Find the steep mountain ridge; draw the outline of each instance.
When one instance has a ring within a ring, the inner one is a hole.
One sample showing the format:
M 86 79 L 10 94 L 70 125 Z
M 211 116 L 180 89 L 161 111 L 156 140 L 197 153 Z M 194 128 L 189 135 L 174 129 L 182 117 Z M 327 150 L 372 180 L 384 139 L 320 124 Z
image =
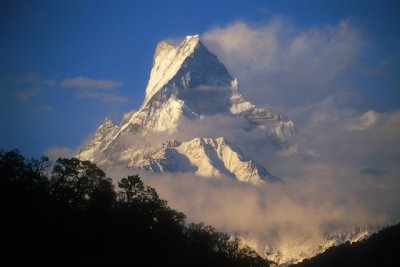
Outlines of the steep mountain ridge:
M 230 86 L 233 79 L 223 64 L 202 44 L 198 35 L 188 36 L 183 40 L 181 44 L 175 47 L 163 41 L 157 45 L 153 61 L 153 67 L 150 74 L 150 78 L 146 89 L 145 98 L 143 105 L 146 105 L 161 89 L 165 90 L 161 94 L 168 97 L 170 93 L 177 95 L 187 88 L 195 88 L 201 86 Z
M 241 181 L 256 183 L 263 180 L 271 180 L 271 176 L 264 167 L 254 161 L 230 143 L 222 146 L 219 139 L 212 139 L 206 136 L 192 139 L 182 143 L 178 148 L 172 147 L 165 148 L 156 142 L 147 142 L 146 137 L 153 133 L 160 134 L 166 137 L 177 131 L 183 131 L 178 127 L 184 119 L 201 123 L 202 117 L 220 114 L 232 117 L 240 117 L 246 120 L 251 127 L 258 127 L 264 131 L 266 136 L 281 144 L 289 141 L 292 137 L 294 126 L 292 121 L 268 109 L 257 107 L 246 100 L 238 91 L 238 82 L 229 73 L 225 66 L 204 46 L 198 35 L 186 37 L 177 47 L 163 41 L 156 46 L 153 61 L 153 65 L 146 90 L 144 102 L 138 110 L 126 113 L 121 125 L 115 126 L 108 119 L 99 127 L 94 136 L 81 150 L 78 156 L 82 159 L 87 159 L 95 162 L 105 169 L 109 169 L 116 165 L 143 169 L 153 172 L 193 172 L 198 175 L 214 177 L 224 175 L 229 176 Z M 222 153 L 221 150 L 232 151 L 231 156 L 236 159 L 228 164 L 225 157 L 228 153 Z M 196 159 L 203 156 L 204 160 Z

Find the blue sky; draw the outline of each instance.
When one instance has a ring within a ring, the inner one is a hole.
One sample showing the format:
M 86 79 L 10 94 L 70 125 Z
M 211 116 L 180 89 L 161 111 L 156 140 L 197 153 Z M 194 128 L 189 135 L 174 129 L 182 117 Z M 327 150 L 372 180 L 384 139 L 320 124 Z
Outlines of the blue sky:
M 398 27 L 400 23 L 400 4 L 394 0 L 371 1 L 365 0 L 329 1 L 305 0 L 206 1 L 46 1 L 35 1 L 1 0 L 0 5 L 0 110 L 2 125 L 0 136 L 0 147 L 7 149 L 17 148 L 29 156 L 39 156 L 51 147 L 66 147 L 73 149 L 83 143 L 93 132 L 106 116 L 118 123 L 123 113 L 139 107 L 143 99 L 145 88 L 151 67 L 153 51 L 158 41 L 165 39 L 178 39 L 186 35 L 198 33 L 209 36 L 210 44 L 215 40 L 215 29 L 224 30 L 240 22 L 249 29 L 260 30 L 271 26 L 271 21 L 283 21 L 298 37 L 315 29 L 326 29 L 315 32 L 323 34 L 329 26 L 335 27 L 344 21 L 352 27 L 351 36 L 357 35 L 359 47 L 354 57 L 364 68 L 356 70 L 352 69 L 341 74 L 349 88 L 356 88 L 358 99 L 354 104 L 363 112 L 373 109 L 383 113 L 400 108 L 400 52 L 400 37 Z M 274 104 L 279 108 L 299 104 L 287 93 L 284 98 L 278 98 Z M 217 55 L 228 60 L 230 55 L 215 46 L 213 51 L 221 51 Z M 232 65 L 234 72 L 241 72 Z

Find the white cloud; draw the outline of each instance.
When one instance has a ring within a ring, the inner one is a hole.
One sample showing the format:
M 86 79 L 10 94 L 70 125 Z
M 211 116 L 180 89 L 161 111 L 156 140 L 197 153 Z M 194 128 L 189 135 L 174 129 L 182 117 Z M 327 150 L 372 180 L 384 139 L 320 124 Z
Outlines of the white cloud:
M 377 123 L 379 119 L 379 113 L 373 110 L 369 110 L 360 117 L 355 120 L 351 122 L 347 125 L 345 127 L 348 131 L 361 130 L 359 131 L 365 130 L 369 128 Z
M 243 22 L 236 22 L 223 28 L 217 27 L 203 34 L 203 39 L 209 49 L 217 54 L 234 76 L 237 76 L 241 85 L 240 90 L 247 96 L 259 104 L 267 104 L 275 106 L 299 106 L 321 100 L 330 94 L 348 90 L 348 71 L 355 68 L 359 54 L 363 46 L 364 41 L 359 32 L 353 27 L 349 21 L 343 21 L 336 25 L 328 25 L 306 29 L 298 29 L 287 19 L 277 17 L 260 26 L 251 26 Z
M 266 244 L 284 251 L 289 249 L 294 256 L 299 256 L 305 248 L 315 249 L 321 244 L 325 233 L 355 226 L 397 223 L 400 219 L 399 194 L 400 182 L 398 178 L 400 154 L 400 110 L 389 113 L 379 113 L 370 110 L 368 114 L 376 113 L 379 120 L 369 126 L 368 131 L 348 131 L 344 126 L 350 122 L 358 120 L 364 116 L 351 109 L 338 108 L 333 101 L 327 100 L 314 106 L 306 108 L 298 115 L 307 118 L 297 130 L 294 145 L 277 154 L 262 137 L 262 131 L 243 131 L 243 122 L 224 116 L 205 117 L 200 126 L 187 121 L 179 132 L 169 134 L 154 134 L 146 137 L 154 143 L 173 138 L 180 140 L 189 139 L 193 136 L 228 136 L 229 140 L 240 140 L 236 144 L 263 165 L 273 174 L 282 178 L 284 183 L 269 183 L 257 186 L 238 182 L 229 177 L 222 179 L 206 179 L 189 174 L 176 173 L 159 175 L 146 173 L 140 173 L 144 181 L 157 189 L 162 198 L 166 199 L 172 207 L 182 211 L 187 215 L 189 221 L 202 222 L 216 226 L 220 230 L 239 235 L 249 240 L 264 253 Z M 110 175 L 116 179 L 120 178 L 129 171 L 119 168 Z
M 68 78 L 61 82 L 59 86 L 62 88 L 69 88 L 88 89 L 95 89 L 112 90 L 122 86 L 122 82 L 110 80 L 96 80 L 81 76 L 80 76 L 72 78 Z
M 96 80 L 81 76 L 79 76 L 72 78 L 68 78 L 62 81 L 59 85 L 60 88 L 73 88 L 78 90 L 77 97 L 83 98 L 87 98 L 95 100 L 99 100 L 103 102 L 112 103 L 121 103 L 128 102 L 128 99 L 122 96 L 116 94 L 115 90 L 123 85 L 123 83 L 119 81 L 107 80 Z
M 128 101 L 128 99 L 119 95 L 117 89 L 124 84 L 120 81 L 96 79 L 92 79 L 87 77 L 79 76 L 71 78 L 67 78 L 60 82 L 49 79 L 45 79 L 35 74 L 28 74 L 21 76 L 10 76 L 9 79 L 12 83 L 20 87 L 22 85 L 27 87 L 30 89 L 21 90 L 16 93 L 17 99 L 21 102 L 26 102 L 35 97 L 43 90 L 50 87 L 61 88 L 69 88 L 77 90 L 76 97 L 85 98 L 111 103 L 123 103 Z M 43 106 L 36 109 L 44 110 Z M 47 106 L 46 111 L 50 110 Z
M 124 103 L 129 101 L 127 98 L 110 93 L 103 92 L 83 91 L 77 94 L 78 97 L 87 98 L 91 99 L 98 100 L 109 103 Z

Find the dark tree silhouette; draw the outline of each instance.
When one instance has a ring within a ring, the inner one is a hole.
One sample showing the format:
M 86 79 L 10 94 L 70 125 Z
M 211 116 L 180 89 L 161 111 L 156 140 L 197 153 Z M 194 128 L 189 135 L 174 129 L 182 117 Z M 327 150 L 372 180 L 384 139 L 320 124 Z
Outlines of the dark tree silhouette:
M 124 263 L 134 265 L 171 266 L 268 266 L 269 262 L 247 247 L 241 246 L 239 240 L 217 231 L 213 227 L 202 224 L 186 224 L 184 214 L 170 208 L 165 200 L 160 199 L 155 189 L 143 184 L 139 176 L 135 175 L 122 178 L 118 185 L 119 191 L 115 191 L 111 179 L 93 163 L 74 158 L 68 159 L 58 159 L 49 174 L 50 165 L 48 159 L 26 159 L 16 150 L 6 152 L 0 151 L 1 219 L 1 264 L 21 263 L 28 264 L 52 264 L 56 263 L 79 264 L 91 263 L 112 264 Z
M 81 209 L 87 208 L 94 205 L 105 205 L 112 204 L 115 199 L 115 194 L 111 179 L 106 177 L 105 173 L 94 164 L 89 161 L 81 161 L 77 158 L 67 159 L 58 159 L 52 171 L 52 174 L 50 180 L 50 193 L 52 197 L 58 201 L 72 205 L 76 208 Z
M 43 240 L 40 234 L 46 230 L 46 222 L 39 218 L 46 218 L 48 214 L 47 206 L 49 202 L 49 194 L 48 196 L 49 182 L 44 172 L 49 160 L 43 157 L 41 160 L 28 160 L 23 157 L 18 150 L 15 150 L 6 152 L 0 151 L 0 192 L 1 234 L 0 238 L 1 246 L 1 251 L 5 253 L 3 258 L 7 263 L 21 262 L 21 254 L 26 259 L 30 258 L 34 261 L 41 246 Z

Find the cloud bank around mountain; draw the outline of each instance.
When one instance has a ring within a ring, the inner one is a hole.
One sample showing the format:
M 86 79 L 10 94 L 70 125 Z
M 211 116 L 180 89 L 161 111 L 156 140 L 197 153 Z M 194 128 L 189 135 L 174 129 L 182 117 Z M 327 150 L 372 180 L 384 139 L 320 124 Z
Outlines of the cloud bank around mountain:
M 190 221 L 202 221 L 224 231 L 242 236 L 256 244 L 261 251 L 265 251 L 267 244 L 275 248 L 284 249 L 286 245 L 301 248 L 315 248 L 320 245 L 326 233 L 357 226 L 380 225 L 391 224 L 400 221 L 399 193 L 400 185 L 399 177 L 400 169 L 398 164 L 400 157 L 400 130 L 397 126 L 400 121 L 400 112 L 379 114 L 380 120 L 367 128 L 354 130 L 348 128 L 349 121 L 363 121 L 365 114 L 358 115 L 349 111 L 335 111 L 326 107 L 326 114 L 337 113 L 329 119 L 318 111 L 312 114 L 308 126 L 298 130 L 292 153 L 274 152 L 268 144 L 260 143 L 258 139 L 240 141 L 241 148 L 257 140 L 259 146 L 247 146 L 246 151 L 264 165 L 273 174 L 282 178 L 283 183 L 269 183 L 259 186 L 255 186 L 228 179 L 209 179 L 187 174 L 165 174 L 159 175 L 143 173 L 145 182 L 156 188 L 162 197 L 168 200 L 171 206 L 184 212 Z
M 217 54 L 227 67 L 239 80 L 240 88 L 243 93 L 258 104 L 287 108 L 312 103 L 333 94 L 342 94 L 350 90 L 352 75 L 364 67 L 360 55 L 367 45 L 365 39 L 348 20 L 344 20 L 336 25 L 327 25 L 305 29 L 299 29 L 287 19 L 276 17 L 262 25 L 252 26 L 243 22 L 236 22 L 224 27 L 217 27 L 205 33 L 203 39 L 209 49 Z
M 171 206 L 186 213 L 190 221 L 202 221 L 215 226 L 219 229 L 243 236 L 259 245 L 268 243 L 283 250 L 289 246 L 316 248 L 321 243 L 324 233 L 348 227 L 396 223 L 400 220 L 399 172 L 400 150 L 400 111 L 379 112 L 372 109 L 362 111 L 357 106 L 357 98 L 362 97 L 362 89 L 355 86 L 358 71 L 369 66 L 362 66 L 361 51 L 365 48 L 366 40 L 347 20 L 335 25 L 328 25 L 306 29 L 298 29 L 286 19 L 276 18 L 263 25 L 253 26 L 240 22 L 210 30 L 203 35 L 206 44 L 239 80 L 240 92 L 261 106 L 281 108 L 296 123 L 296 135 L 291 145 L 278 151 L 265 139 L 262 130 L 247 131 L 244 121 L 233 119 L 222 115 L 205 118 L 200 126 L 187 120 L 178 132 L 167 135 L 151 135 L 150 140 L 161 141 L 172 138 L 187 140 L 195 136 L 215 137 L 222 136 L 234 141 L 246 153 L 262 164 L 273 174 L 282 178 L 283 183 L 266 184 L 258 187 L 226 179 L 207 179 L 185 174 L 142 175 L 147 183 L 155 187 L 162 197 L 168 200 Z M 114 175 L 119 176 L 124 173 L 116 171 Z

